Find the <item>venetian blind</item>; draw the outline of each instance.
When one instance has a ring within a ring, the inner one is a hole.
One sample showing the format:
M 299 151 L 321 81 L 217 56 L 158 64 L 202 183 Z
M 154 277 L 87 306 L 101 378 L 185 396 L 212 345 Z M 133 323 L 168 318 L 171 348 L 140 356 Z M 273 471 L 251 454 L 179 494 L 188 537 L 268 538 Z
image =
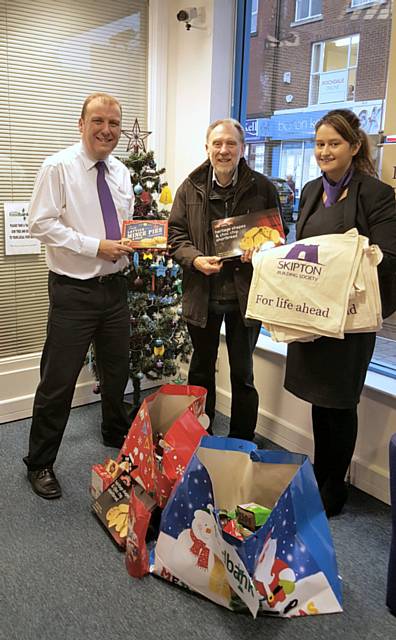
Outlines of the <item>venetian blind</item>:
M 123 126 L 130 129 L 136 116 L 144 129 L 147 107 L 148 1 L 139 0 L 22 0 L 0 0 L 0 358 L 41 351 L 45 335 L 47 310 L 47 272 L 44 247 L 39 255 L 5 256 L 3 203 L 29 201 L 36 173 L 45 157 L 79 140 L 78 121 L 84 97 L 95 91 L 105 91 L 117 97 L 123 105 Z M 114 154 L 124 156 L 127 140 L 123 135 Z

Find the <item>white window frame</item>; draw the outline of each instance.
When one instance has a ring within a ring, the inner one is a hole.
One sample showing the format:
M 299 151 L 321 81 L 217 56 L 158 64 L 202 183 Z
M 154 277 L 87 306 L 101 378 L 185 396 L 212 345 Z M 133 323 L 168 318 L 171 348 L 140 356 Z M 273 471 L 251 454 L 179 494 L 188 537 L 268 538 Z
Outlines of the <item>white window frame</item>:
M 259 0 L 252 0 L 251 7 L 251 18 L 250 35 L 254 35 L 257 34 L 258 30 L 258 10 Z
M 379 3 L 382 0 L 351 0 L 351 7 L 352 9 L 359 8 Z
M 309 97 L 309 106 L 321 104 L 318 100 L 314 101 L 312 97 L 313 89 L 313 78 L 322 76 L 332 72 L 327 72 L 323 71 L 323 66 L 325 47 L 326 43 L 349 39 L 350 40 L 348 54 L 347 65 L 344 69 L 349 72 L 352 69 L 357 69 L 359 57 L 359 47 L 356 58 L 356 63 L 352 65 L 350 64 L 351 54 L 351 48 L 352 38 L 357 37 L 359 38 L 359 46 L 360 46 L 360 34 L 352 34 L 344 37 L 331 39 L 312 43 L 310 76 Z M 319 71 L 313 71 L 314 59 L 314 52 L 316 46 L 320 46 L 320 50 Z
M 306 16 L 302 17 L 298 17 L 299 10 L 302 0 L 296 0 L 295 11 L 295 23 L 300 22 L 311 19 L 321 17 L 322 15 L 322 11 L 319 13 L 313 14 L 312 11 L 312 4 L 313 0 L 309 0 L 309 4 L 308 13 Z

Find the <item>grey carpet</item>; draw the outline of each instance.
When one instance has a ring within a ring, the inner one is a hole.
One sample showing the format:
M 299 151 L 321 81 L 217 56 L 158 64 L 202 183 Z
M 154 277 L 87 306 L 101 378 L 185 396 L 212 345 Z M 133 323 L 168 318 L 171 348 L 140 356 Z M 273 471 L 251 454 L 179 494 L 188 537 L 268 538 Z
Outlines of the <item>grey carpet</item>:
M 346 512 L 331 521 L 340 572 L 344 581 L 344 613 L 288 620 L 261 618 L 254 620 L 248 615 L 236 614 L 151 576 L 136 580 L 129 577 L 124 566 L 124 555 L 118 551 L 90 511 L 88 488 L 91 464 L 102 461 L 111 451 L 101 444 L 99 436 L 100 404 L 73 409 L 55 469 L 64 490 L 64 498 L 53 502 L 40 499 L 30 490 L 21 458 L 26 452 L 30 420 L 0 425 L 0 448 L 3 457 L 0 472 L 1 491 L 0 554 L 0 638 L 6 640 L 84 640 L 94 638 L 156 639 L 243 640 L 264 637 L 280 640 L 331 640 L 342 637 L 369 640 L 390 640 L 396 638 L 396 618 L 391 615 L 385 605 L 386 576 L 391 530 L 390 507 L 353 488 Z M 227 419 L 219 414 L 217 421 L 221 433 L 227 428 Z M 273 445 L 260 439 L 260 444 L 269 447 Z

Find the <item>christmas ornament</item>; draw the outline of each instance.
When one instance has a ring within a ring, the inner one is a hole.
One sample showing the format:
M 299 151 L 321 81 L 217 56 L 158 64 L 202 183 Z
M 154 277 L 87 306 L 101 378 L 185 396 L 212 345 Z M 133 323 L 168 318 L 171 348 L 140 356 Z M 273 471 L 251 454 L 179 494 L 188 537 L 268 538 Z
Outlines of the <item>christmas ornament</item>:
M 163 183 L 161 192 L 159 198 L 159 202 L 164 205 L 171 204 L 173 201 L 170 189 L 167 183 Z
M 144 284 L 144 283 L 141 277 L 140 276 L 136 276 L 138 277 L 133 281 L 133 286 L 135 290 L 140 290 L 143 288 Z
M 121 133 L 127 137 L 129 141 L 127 146 L 126 151 L 131 151 L 137 155 L 141 149 L 144 153 L 146 150 L 144 140 L 152 133 L 149 131 L 142 131 L 139 123 L 137 118 L 135 118 L 134 125 L 130 131 L 126 130 L 122 130 Z
M 182 274 L 181 269 L 167 253 L 148 249 L 136 250 L 131 254 L 129 271 L 127 275 L 130 322 L 129 354 L 129 376 L 133 383 L 133 403 L 135 407 L 140 406 L 141 383 L 143 379 L 158 381 L 164 378 L 173 379 L 178 373 L 179 362 L 187 362 L 192 349 L 186 326 L 182 318 L 180 289 Z M 167 219 L 170 215 L 164 208 L 159 211 L 158 204 L 160 195 L 168 199 L 166 184 L 160 178 L 166 169 L 158 169 L 152 151 L 144 153 L 138 143 L 147 132 L 140 132 L 136 126 L 136 146 L 130 156 L 123 161 L 131 175 L 131 181 L 135 195 L 133 214 L 134 219 Z M 95 371 L 95 353 L 91 348 L 91 366 Z M 133 132 L 128 131 L 130 138 L 133 148 Z
M 163 356 L 165 351 L 165 348 L 162 339 L 156 339 L 154 342 L 154 346 L 153 351 L 155 356 Z
M 182 293 L 182 281 L 180 278 L 176 278 L 174 282 L 174 286 L 177 293 L 180 294 Z
M 151 195 L 147 191 L 143 191 L 143 189 L 140 196 L 141 201 L 146 205 L 151 203 L 152 199 Z

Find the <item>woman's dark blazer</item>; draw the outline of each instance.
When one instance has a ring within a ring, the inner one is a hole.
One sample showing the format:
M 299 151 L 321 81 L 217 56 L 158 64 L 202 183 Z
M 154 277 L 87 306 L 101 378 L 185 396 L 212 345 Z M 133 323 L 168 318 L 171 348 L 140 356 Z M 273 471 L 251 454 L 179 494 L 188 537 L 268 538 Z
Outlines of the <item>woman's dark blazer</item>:
M 367 236 L 371 244 L 377 244 L 385 256 L 378 269 L 381 293 L 383 318 L 387 317 L 396 310 L 396 205 L 394 189 L 390 186 L 373 177 L 356 170 L 349 184 L 344 216 L 344 231 L 356 227 L 360 234 Z M 322 179 L 321 177 L 306 184 L 302 191 L 299 210 L 299 215 L 296 227 L 296 239 L 301 239 L 305 223 L 309 217 L 317 208 L 323 193 Z

